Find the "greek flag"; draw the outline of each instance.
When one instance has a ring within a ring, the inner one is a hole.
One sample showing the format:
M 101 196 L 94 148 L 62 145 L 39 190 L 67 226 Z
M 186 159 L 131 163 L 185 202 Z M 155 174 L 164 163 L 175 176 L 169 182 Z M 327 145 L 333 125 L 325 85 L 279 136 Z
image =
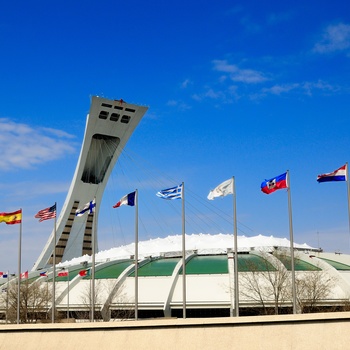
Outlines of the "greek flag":
M 182 197 L 182 184 L 179 185 L 171 188 L 161 190 L 155 194 L 157 195 L 157 196 L 163 199 L 169 199 L 167 200 L 177 199 L 181 199 Z
M 85 205 L 83 209 L 77 209 L 75 215 L 79 217 L 79 216 L 83 216 L 87 211 L 90 214 L 94 212 L 96 206 L 95 199 L 92 201 L 91 201 Z

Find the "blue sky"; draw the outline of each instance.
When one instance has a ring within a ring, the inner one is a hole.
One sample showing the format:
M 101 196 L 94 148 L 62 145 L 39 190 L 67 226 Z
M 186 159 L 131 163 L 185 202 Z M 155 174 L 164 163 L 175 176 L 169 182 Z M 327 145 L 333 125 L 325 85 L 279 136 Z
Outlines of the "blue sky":
M 1 187 L 0 212 L 8 212 L 23 208 L 22 270 L 31 269 L 51 232 L 52 221 L 38 223 L 34 216 L 36 212 L 57 202 L 59 211 L 63 204 L 78 160 L 91 95 L 95 95 L 149 106 L 149 110 L 132 136 L 110 179 L 101 207 L 99 222 L 99 248 L 103 249 L 132 242 L 134 233 L 133 207 L 110 208 L 124 195 L 138 187 L 140 194 L 140 240 L 181 233 L 180 201 L 167 202 L 155 197 L 156 190 L 185 182 L 187 233 L 232 233 L 232 198 L 227 197 L 210 202 L 205 199 L 209 190 L 234 175 L 236 180 L 238 229 L 240 235 L 270 235 L 289 238 L 287 194 L 284 190 L 268 195 L 260 193 L 260 182 L 290 170 L 294 240 L 330 251 L 350 252 L 350 241 L 346 183 L 316 183 L 317 174 L 333 171 L 350 160 L 350 105 L 350 5 L 344 1 L 299 1 L 289 2 L 231 1 L 121 2 L 117 1 L 51 2 L 37 0 L 31 3 L 20 1 L 4 4 L 0 13 L 0 43 L 2 48 L 0 71 L 0 165 Z M 18 225 L 11 226 L 2 224 L 0 228 L 0 270 L 17 271 Z

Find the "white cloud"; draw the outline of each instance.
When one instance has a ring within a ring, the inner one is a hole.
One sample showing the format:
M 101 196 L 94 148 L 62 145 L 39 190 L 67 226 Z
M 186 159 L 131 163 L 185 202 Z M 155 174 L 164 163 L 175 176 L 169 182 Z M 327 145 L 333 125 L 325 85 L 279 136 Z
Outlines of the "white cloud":
M 329 53 L 337 51 L 341 51 L 350 48 L 350 25 L 345 24 L 341 23 L 336 25 L 331 25 L 326 28 L 323 34 L 321 41 L 315 44 L 313 51 L 320 53 Z
M 21 123 L 17 123 L 7 118 L 0 118 L 0 128 L 2 131 L 0 135 L 0 145 L 2 152 L 2 156 L 0 160 L 0 170 L 9 170 L 17 168 L 24 169 L 32 168 L 36 165 L 61 158 L 67 154 L 76 152 L 76 144 L 71 140 L 74 136 L 60 130 L 49 128 L 33 127 L 29 125 Z
M 193 83 L 188 79 L 185 79 L 181 84 L 181 88 L 185 89 L 186 88 Z
M 229 78 L 233 81 L 238 82 L 249 84 L 254 84 L 263 82 L 269 79 L 261 72 L 256 70 L 250 69 L 242 69 L 237 66 L 238 65 L 230 64 L 225 60 L 214 60 L 213 62 L 215 70 L 229 74 Z
M 275 85 L 271 87 L 262 89 L 262 92 L 265 93 L 270 93 L 275 95 L 279 95 L 283 93 L 287 93 L 300 87 L 300 84 L 296 83 L 292 84 L 289 84 Z
M 315 91 L 332 92 L 336 92 L 339 88 L 321 80 L 317 80 L 319 81 L 313 82 L 294 83 L 286 84 L 277 84 L 271 87 L 265 88 L 261 90 L 264 95 L 268 94 L 279 95 L 292 92 L 292 91 L 296 91 L 297 93 L 304 94 L 311 96 Z

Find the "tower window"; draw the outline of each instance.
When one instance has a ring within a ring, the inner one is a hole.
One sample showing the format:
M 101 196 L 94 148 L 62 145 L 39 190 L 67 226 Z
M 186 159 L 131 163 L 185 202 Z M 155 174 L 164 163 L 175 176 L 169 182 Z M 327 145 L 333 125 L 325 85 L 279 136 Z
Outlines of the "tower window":
M 99 118 L 102 119 L 107 119 L 107 118 L 109 114 L 109 112 L 105 111 L 100 111 Z
M 121 119 L 121 123 L 127 123 L 125 124 L 129 123 L 129 122 L 131 118 L 131 117 L 127 115 L 123 115 Z
M 110 120 L 113 121 L 118 121 L 120 116 L 120 114 L 116 113 L 112 113 L 110 117 Z

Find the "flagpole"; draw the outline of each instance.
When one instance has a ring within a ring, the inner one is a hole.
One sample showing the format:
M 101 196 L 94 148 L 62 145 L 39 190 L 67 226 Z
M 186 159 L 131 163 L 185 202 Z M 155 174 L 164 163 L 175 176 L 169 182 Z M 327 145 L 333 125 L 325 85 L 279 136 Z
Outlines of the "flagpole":
M 96 233 L 96 214 L 95 216 L 96 210 L 96 201 L 95 203 L 95 211 L 93 211 L 90 207 L 90 210 L 92 210 L 93 220 L 92 244 L 92 267 L 91 286 L 91 322 L 94 322 L 94 318 L 95 298 L 95 253 Z
M 20 322 L 20 294 L 21 274 L 21 250 L 22 230 L 22 224 L 23 218 L 22 207 L 21 210 L 21 217 L 19 233 L 19 237 L 18 256 L 18 282 L 17 301 L 17 324 L 21 323 Z
M 184 182 L 182 182 L 182 197 L 181 195 L 182 201 L 182 253 L 183 281 L 183 318 L 186 318 L 186 258 L 185 254 L 186 250 L 185 243 L 185 195 Z
M 135 320 L 138 320 L 138 245 L 139 241 L 138 234 L 138 191 L 136 188 L 135 193 L 135 252 L 134 256 L 135 270 Z
M 346 162 L 346 173 L 347 189 L 348 205 L 348 214 L 349 230 L 349 236 L 350 234 L 350 183 L 349 181 L 348 162 Z M 349 242 L 349 247 L 350 245 L 350 241 Z M 350 239 L 350 235 L 349 238 Z
M 291 264 L 292 274 L 292 288 L 293 308 L 293 314 L 297 314 L 296 305 L 296 295 L 295 274 L 294 253 L 293 227 L 292 220 L 292 211 L 291 198 L 291 194 L 290 179 L 289 170 L 287 170 L 287 178 L 288 184 L 287 188 L 288 196 L 288 203 L 289 221 L 290 241 Z
M 67 290 L 68 288 L 67 299 L 67 321 L 69 318 L 69 271 L 67 267 L 68 276 L 67 274 L 67 280 L 68 286 Z
M 9 298 L 9 289 L 10 285 L 9 281 L 11 280 L 9 278 L 10 274 L 8 270 L 7 277 L 7 283 L 6 300 L 6 325 L 8 322 L 8 314 Z
M 238 246 L 237 229 L 237 225 L 236 204 L 236 198 L 235 179 L 233 175 L 232 179 L 233 187 L 233 208 L 234 230 L 234 255 L 235 253 L 234 260 L 234 282 L 235 294 L 235 316 L 238 317 L 239 315 L 239 295 L 238 274 Z
M 52 285 L 53 283 L 52 292 L 52 323 L 56 322 L 55 321 L 55 287 L 56 267 L 56 225 L 57 207 L 56 203 L 55 201 L 56 214 L 54 218 L 54 229 L 53 248 L 53 270 Z

